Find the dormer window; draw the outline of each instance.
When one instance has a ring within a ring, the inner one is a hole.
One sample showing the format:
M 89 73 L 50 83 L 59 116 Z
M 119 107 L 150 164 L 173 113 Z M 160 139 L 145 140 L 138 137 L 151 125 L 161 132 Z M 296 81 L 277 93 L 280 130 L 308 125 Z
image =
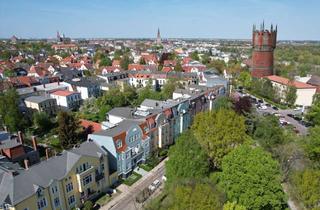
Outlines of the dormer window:
M 120 139 L 119 138 L 116 142 L 116 146 L 118 149 L 122 147 L 122 140 Z
M 36 193 L 37 195 L 37 197 L 41 197 L 43 194 L 42 190 L 39 188 Z

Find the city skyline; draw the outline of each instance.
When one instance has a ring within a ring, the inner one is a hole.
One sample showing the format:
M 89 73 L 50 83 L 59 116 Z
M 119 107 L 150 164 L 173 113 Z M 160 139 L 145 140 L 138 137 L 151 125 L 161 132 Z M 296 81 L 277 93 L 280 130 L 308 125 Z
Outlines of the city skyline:
M 259 25 L 264 19 L 267 29 L 271 23 L 279 25 L 279 40 L 320 40 L 320 28 L 314 25 L 316 19 L 320 19 L 320 15 L 315 11 L 320 7 L 320 2 L 312 0 L 307 4 L 301 0 L 291 1 L 287 0 L 277 1 L 247 0 L 239 2 L 232 0 L 227 0 L 222 2 L 216 1 L 201 0 L 196 2 L 189 0 L 171 0 L 167 1 L 151 0 L 104 1 L 96 0 L 88 2 L 71 0 L 66 2 L 60 0 L 53 2 L 44 2 L 37 0 L 28 1 L 18 0 L 0 2 L 0 38 L 9 38 L 13 35 L 23 38 L 54 38 L 57 30 L 73 38 L 156 38 L 157 29 L 160 28 L 162 38 L 202 38 L 251 39 L 252 24 Z

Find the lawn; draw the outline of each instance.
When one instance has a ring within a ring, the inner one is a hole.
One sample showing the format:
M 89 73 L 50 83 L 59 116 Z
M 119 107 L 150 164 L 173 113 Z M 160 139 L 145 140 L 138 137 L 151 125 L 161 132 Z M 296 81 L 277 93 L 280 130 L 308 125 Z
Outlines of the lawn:
M 113 198 L 107 194 L 105 194 L 101 196 L 95 203 L 101 205 L 99 206 L 103 206 L 109 202 L 109 201 Z
M 132 185 L 142 177 L 143 176 L 135 172 L 133 172 L 129 177 L 123 180 L 123 183 L 129 186 L 130 186 Z
M 142 165 L 138 166 L 146 171 L 150 172 L 148 171 L 150 171 L 155 167 L 150 166 L 152 165 L 144 164 L 140 164 Z

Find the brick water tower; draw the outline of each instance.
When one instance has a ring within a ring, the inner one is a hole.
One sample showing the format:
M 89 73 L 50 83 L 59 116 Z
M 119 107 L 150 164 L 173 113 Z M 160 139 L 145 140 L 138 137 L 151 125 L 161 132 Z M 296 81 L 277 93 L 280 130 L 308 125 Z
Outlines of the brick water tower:
M 277 36 L 277 25 L 275 29 L 273 29 L 273 25 L 272 24 L 270 30 L 265 29 L 264 24 L 264 23 L 260 26 L 260 30 L 256 29 L 256 25 L 253 25 L 252 40 L 252 44 L 253 50 L 252 55 L 251 74 L 253 77 L 260 78 L 266 76 L 273 75 L 274 73 L 274 68 L 273 70 L 274 62 L 274 49 L 276 48 Z

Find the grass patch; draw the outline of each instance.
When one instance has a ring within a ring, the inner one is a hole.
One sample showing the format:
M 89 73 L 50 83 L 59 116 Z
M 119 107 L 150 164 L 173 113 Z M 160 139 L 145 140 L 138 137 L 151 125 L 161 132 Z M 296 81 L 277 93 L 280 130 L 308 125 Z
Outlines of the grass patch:
M 99 206 L 103 206 L 109 202 L 109 201 L 113 198 L 107 194 L 105 194 L 101 196 L 95 203 L 101 205 Z
M 150 171 L 155 167 L 150 166 L 152 165 L 144 164 L 140 164 L 142 165 L 138 166 L 146 171 L 150 172 L 148 171 Z
M 130 186 L 132 185 L 142 177 L 143 176 L 135 172 L 133 172 L 129 177 L 123 180 L 123 183 L 129 186 Z

